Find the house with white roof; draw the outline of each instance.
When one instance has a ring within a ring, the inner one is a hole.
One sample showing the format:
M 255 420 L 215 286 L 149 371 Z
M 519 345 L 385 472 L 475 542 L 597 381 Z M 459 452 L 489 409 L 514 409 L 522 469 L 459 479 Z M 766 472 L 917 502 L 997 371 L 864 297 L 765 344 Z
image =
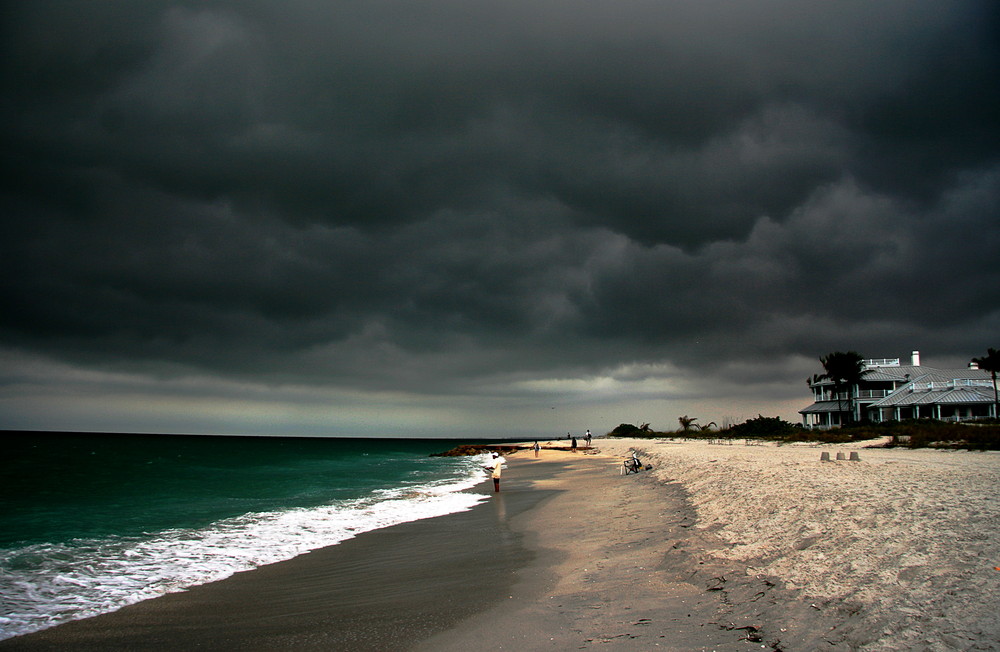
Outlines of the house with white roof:
M 865 374 L 859 384 L 836 394 L 832 380 L 814 377 L 809 383 L 815 401 L 800 412 L 805 427 L 820 428 L 836 427 L 848 422 L 868 421 L 875 423 L 925 418 L 947 421 L 963 421 L 995 417 L 994 390 L 991 374 L 972 363 L 966 368 L 938 368 L 921 365 L 919 351 L 913 351 L 908 365 L 902 364 L 899 358 L 863 360 Z

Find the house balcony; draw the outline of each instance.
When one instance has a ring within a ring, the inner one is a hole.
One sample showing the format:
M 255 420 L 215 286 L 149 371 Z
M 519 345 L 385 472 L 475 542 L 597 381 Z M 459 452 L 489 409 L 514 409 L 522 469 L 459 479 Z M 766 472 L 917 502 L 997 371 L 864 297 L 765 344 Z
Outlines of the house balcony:
M 816 392 L 814 395 L 814 402 L 835 401 L 850 401 L 850 394 L 846 392 L 843 392 L 839 394 L 834 394 L 831 392 Z
M 968 379 L 955 379 L 947 382 L 935 382 L 911 383 L 908 387 L 909 391 L 918 392 L 953 389 L 964 387 L 980 387 L 993 388 L 992 380 Z
M 880 399 L 889 395 L 894 390 L 880 389 L 878 390 L 859 390 L 857 394 L 856 398 L 861 400 L 872 399 Z
M 858 400 L 877 400 L 885 397 L 896 390 L 888 389 L 870 389 L 866 390 L 858 390 L 854 398 Z M 852 398 L 850 392 L 842 392 L 838 395 L 831 392 L 814 392 L 814 401 L 818 402 L 825 401 L 848 401 Z
M 900 367 L 900 358 L 888 359 L 882 358 L 884 359 L 866 359 L 862 361 L 863 365 L 867 368 L 888 367 Z

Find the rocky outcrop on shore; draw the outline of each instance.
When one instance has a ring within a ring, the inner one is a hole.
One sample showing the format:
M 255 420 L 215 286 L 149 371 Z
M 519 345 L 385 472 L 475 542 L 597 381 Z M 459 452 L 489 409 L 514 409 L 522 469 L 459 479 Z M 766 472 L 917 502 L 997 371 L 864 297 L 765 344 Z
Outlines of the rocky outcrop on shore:
M 521 445 L 481 444 L 463 444 L 446 451 L 439 453 L 432 454 L 433 457 L 444 457 L 467 456 L 477 455 L 485 453 L 496 452 L 504 455 L 513 453 L 519 450 L 526 450 L 529 446 Z

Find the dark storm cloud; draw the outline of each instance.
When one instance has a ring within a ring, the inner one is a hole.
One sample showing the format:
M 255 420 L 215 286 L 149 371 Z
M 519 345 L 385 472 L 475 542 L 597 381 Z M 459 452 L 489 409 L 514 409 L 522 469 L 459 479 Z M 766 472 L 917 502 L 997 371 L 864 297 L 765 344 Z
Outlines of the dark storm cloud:
M 488 378 L 578 375 L 646 359 L 711 366 L 852 347 L 879 358 L 917 345 L 954 356 L 981 355 L 1000 322 L 996 252 L 1000 211 L 998 12 L 993 2 L 478 2 L 436 0 L 428 3 L 214 2 L 36 2 L 3 4 L 0 207 L 4 221 L 1 335 L 7 346 L 93 364 L 201 368 L 207 372 L 436 392 Z

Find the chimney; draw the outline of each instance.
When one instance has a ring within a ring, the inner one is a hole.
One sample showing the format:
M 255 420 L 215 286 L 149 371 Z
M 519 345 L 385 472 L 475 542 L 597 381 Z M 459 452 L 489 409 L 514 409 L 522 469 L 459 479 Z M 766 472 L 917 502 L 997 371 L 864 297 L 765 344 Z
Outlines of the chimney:
M 911 356 L 911 365 L 916 367 L 920 367 L 920 355 L 919 351 L 912 351 Z

